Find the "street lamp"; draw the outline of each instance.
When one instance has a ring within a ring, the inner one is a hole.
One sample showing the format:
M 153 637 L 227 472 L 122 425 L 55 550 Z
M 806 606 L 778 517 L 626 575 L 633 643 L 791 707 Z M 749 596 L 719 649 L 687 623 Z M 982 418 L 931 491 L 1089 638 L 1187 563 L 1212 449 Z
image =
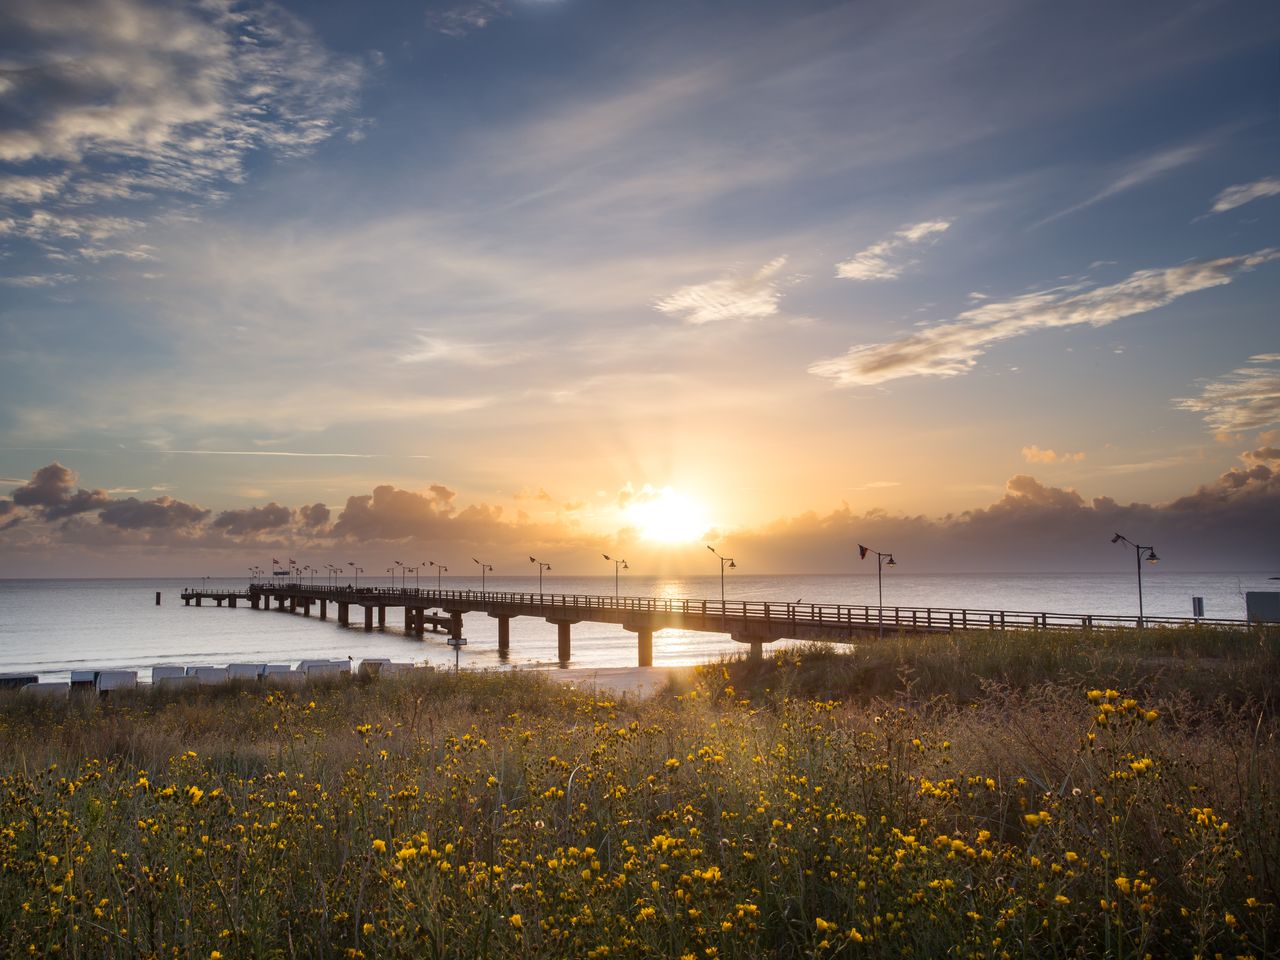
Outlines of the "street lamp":
M 711 546 L 707 544 L 707 549 L 720 560 L 721 599 L 722 613 L 724 612 L 725 596 L 725 568 L 736 569 L 736 562 L 731 558 L 722 556 Z
M 1155 552 L 1153 547 L 1140 545 L 1116 532 L 1112 539 L 1112 543 L 1121 543 L 1134 547 L 1136 560 L 1139 604 L 1139 616 L 1137 625 L 1140 630 L 1143 626 L 1144 612 L 1142 582 L 1142 563 L 1143 559 L 1154 565 L 1159 559 Z M 1147 552 L 1144 559 L 1143 551 Z
M 860 559 L 865 559 L 869 553 L 877 555 L 878 604 L 879 608 L 878 619 L 878 636 L 883 637 L 883 591 L 882 570 L 885 565 L 892 567 L 897 565 L 892 553 L 884 553 L 873 550 L 859 543 L 858 547 Z
M 629 569 L 626 559 L 616 559 L 606 554 L 603 558 L 614 563 L 615 567 L 615 601 L 619 596 L 619 569 Z
M 401 574 L 402 583 L 401 584 L 401 589 L 403 590 L 405 586 L 405 574 L 403 568 Z M 404 564 L 397 559 L 394 563 L 395 567 L 404 568 Z M 394 573 L 392 576 L 393 581 L 392 585 L 394 588 Z
M 892 553 L 883 553 L 858 544 L 860 559 L 865 559 L 868 554 L 875 554 L 877 558 L 878 596 L 878 605 L 883 607 L 883 593 L 882 570 L 883 566 L 897 566 Z
M 363 572 L 363 568 L 357 566 L 354 561 L 350 561 L 346 564 L 354 569 L 355 577 L 355 588 L 359 589 L 359 573 Z
M 433 561 L 426 561 L 427 565 L 437 568 L 437 591 L 441 591 L 441 574 L 448 571 L 448 567 L 444 565 L 438 564 Z
M 418 591 L 420 587 L 419 567 L 407 567 L 406 570 L 415 573 L 415 591 Z
M 539 585 L 539 595 L 543 594 L 543 572 L 551 570 L 551 565 L 538 560 L 530 555 L 529 559 L 531 563 L 535 563 L 538 567 Z
M 482 593 L 486 592 L 485 582 L 486 573 L 490 572 L 494 569 L 492 565 L 483 562 L 473 557 L 473 562 L 477 563 L 480 567 L 482 576 Z

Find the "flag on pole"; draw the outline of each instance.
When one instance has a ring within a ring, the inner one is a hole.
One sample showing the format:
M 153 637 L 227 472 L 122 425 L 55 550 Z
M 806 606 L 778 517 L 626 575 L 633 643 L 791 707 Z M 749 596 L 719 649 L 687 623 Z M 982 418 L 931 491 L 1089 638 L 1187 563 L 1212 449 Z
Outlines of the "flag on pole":
M 530 556 L 529 558 L 531 563 L 532 562 L 537 563 L 536 559 L 534 557 Z
M 273 558 L 272 560 L 273 566 L 279 566 L 280 561 L 277 559 Z
M 869 551 L 867 547 L 863 545 L 859 544 L 858 547 L 860 559 L 865 559 L 867 554 Z

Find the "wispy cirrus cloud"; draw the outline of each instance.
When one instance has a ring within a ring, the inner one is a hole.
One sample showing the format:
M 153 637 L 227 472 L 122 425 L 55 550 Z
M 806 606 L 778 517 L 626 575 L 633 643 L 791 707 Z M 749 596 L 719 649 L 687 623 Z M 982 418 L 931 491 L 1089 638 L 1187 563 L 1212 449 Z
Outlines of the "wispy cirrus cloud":
M 901 227 L 887 238 L 873 244 L 847 260 L 836 264 L 837 278 L 859 280 L 896 280 L 904 271 L 919 261 L 912 258 L 913 253 L 933 243 L 954 223 L 948 219 L 935 219 Z
M 1250 183 L 1231 186 L 1221 191 L 1215 199 L 1210 211 L 1211 214 L 1223 213 L 1237 208 L 1255 200 L 1280 195 L 1280 178 L 1267 177 Z
M 1204 142 L 1188 144 L 1157 152 L 1132 161 L 1114 175 L 1110 182 L 1088 198 L 1041 220 L 1036 226 L 1043 225 L 1094 205 L 1113 196 L 1140 186 L 1167 173 L 1196 161 L 1208 151 L 1209 143 Z
M 1280 249 L 1267 248 L 1250 254 L 1137 271 L 1118 283 L 1088 289 L 1075 285 L 1026 294 L 1008 300 L 983 302 L 949 320 L 893 341 L 854 346 L 844 355 L 816 362 L 808 368 L 811 374 L 831 379 L 836 386 L 873 385 L 913 376 L 953 377 L 969 372 L 992 345 L 1040 330 L 1086 325 L 1100 328 L 1121 319 L 1158 309 L 1187 294 L 1231 283 L 1239 274 L 1280 257 Z
M 787 261 L 787 256 L 780 256 L 770 261 L 754 272 L 729 275 L 713 281 L 681 288 L 669 296 L 658 300 L 654 309 L 694 325 L 725 321 L 751 321 L 769 318 L 777 314 L 781 296 L 776 277 Z
M 331 54 L 299 19 L 271 2 L 241 4 L 225 0 L 180 5 L 138 0 L 15 0 L 0 11 L 0 30 L 13 52 L 4 75 L 7 98 L 19 105 L 0 132 L 0 161 L 11 168 L 0 180 L 0 199 L 17 223 L 16 233 L 49 245 L 82 241 L 87 227 L 93 241 L 138 226 L 129 219 L 70 211 L 103 202 L 154 200 L 159 195 L 215 200 L 227 186 L 245 178 L 248 155 L 261 149 L 287 157 L 304 153 L 339 130 L 339 118 L 351 108 L 364 71 L 358 59 Z
M 1172 402 L 1176 407 L 1201 414 L 1208 425 L 1218 432 L 1227 433 L 1266 428 L 1280 423 L 1280 354 L 1258 354 L 1249 358 L 1249 366 L 1239 368 L 1216 379 L 1203 381 L 1200 396 L 1191 398 L 1175 398 Z

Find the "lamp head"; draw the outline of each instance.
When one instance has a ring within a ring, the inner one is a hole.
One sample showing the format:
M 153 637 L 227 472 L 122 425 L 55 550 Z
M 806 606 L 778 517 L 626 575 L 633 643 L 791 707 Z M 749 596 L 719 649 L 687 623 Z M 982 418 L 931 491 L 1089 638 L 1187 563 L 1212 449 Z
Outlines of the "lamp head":
M 1113 544 L 1118 543 L 1124 540 L 1124 537 L 1117 532 L 1113 537 L 1111 541 Z
M 886 565 L 888 566 L 896 566 L 896 562 L 893 556 L 891 555 L 887 558 Z
M 609 555 L 605 554 L 602 554 L 603 558 L 607 560 L 612 561 L 613 558 Z
M 731 569 L 736 569 L 736 562 L 731 558 L 728 563 L 728 567 Z
M 706 548 L 714 554 L 715 552 L 714 548 L 710 545 L 706 545 Z
M 621 564 L 622 569 L 629 569 L 629 567 L 626 561 L 622 559 Z
M 1148 562 L 1152 564 L 1157 563 L 1159 559 L 1154 550 L 1155 549 L 1151 549 L 1147 558 Z

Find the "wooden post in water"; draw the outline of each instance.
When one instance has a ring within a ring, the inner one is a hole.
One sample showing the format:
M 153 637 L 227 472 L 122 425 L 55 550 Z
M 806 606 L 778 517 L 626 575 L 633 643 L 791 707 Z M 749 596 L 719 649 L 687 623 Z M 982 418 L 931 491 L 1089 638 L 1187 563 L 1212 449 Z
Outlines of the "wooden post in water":
M 155 597 L 155 605 L 160 607 L 161 603 L 161 592 L 156 590 Z

